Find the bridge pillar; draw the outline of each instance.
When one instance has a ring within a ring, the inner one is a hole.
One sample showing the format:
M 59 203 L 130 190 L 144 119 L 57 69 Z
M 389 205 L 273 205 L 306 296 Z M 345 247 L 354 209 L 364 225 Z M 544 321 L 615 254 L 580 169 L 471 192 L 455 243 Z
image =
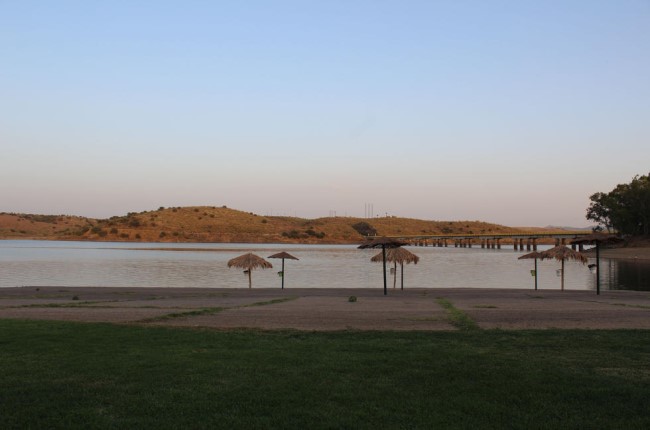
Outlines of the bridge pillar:
M 572 250 L 576 251 L 577 249 L 577 245 L 575 244 L 571 244 L 571 246 Z
M 583 252 L 584 250 L 584 246 L 581 242 L 579 245 L 579 252 Z
M 520 250 L 524 251 L 524 239 L 522 238 L 519 239 Z
M 496 240 L 497 244 L 497 249 L 501 249 L 501 244 L 500 240 L 502 239 L 498 239 Z
M 485 248 L 485 239 L 481 239 L 481 248 Z
M 529 251 L 531 250 L 531 240 L 529 237 L 527 240 L 526 246 L 526 250 Z
M 557 238 L 555 240 L 555 246 L 559 246 L 560 244 L 560 240 L 561 239 Z
M 495 249 L 496 245 L 496 239 L 492 239 L 491 242 L 491 249 Z
M 448 244 L 447 239 L 444 239 L 444 247 L 448 247 Z
M 468 239 L 468 247 L 471 248 L 472 248 L 472 240 L 470 239 Z
M 458 246 L 458 240 L 454 240 L 454 247 L 457 248 Z
M 537 245 L 536 238 L 534 238 L 532 239 L 533 251 L 537 251 Z
M 566 238 L 562 238 L 561 240 L 561 244 L 564 245 L 566 245 Z
M 518 243 L 517 239 L 513 239 L 513 248 L 516 252 L 518 248 Z

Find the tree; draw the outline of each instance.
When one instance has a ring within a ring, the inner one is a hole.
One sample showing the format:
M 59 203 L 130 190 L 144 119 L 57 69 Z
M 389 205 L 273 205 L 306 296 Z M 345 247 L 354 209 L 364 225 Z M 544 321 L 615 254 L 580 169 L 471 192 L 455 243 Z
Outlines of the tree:
M 635 176 L 629 184 L 620 184 L 608 193 L 597 192 L 590 197 L 591 203 L 587 210 L 586 218 L 593 221 L 609 230 L 613 229 L 622 234 L 639 235 L 650 235 L 650 175 L 643 176 Z

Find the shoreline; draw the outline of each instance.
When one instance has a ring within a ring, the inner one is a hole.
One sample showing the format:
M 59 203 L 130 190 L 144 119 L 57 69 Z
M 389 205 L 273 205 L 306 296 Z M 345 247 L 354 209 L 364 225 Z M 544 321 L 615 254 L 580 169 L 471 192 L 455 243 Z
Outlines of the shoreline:
M 650 261 L 650 247 L 623 247 L 621 248 L 610 248 L 600 249 L 600 258 L 614 259 L 619 260 L 632 260 L 637 261 L 639 260 Z M 595 258 L 596 254 L 595 249 L 591 247 L 591 249 L 581 252 L 591 258 Z

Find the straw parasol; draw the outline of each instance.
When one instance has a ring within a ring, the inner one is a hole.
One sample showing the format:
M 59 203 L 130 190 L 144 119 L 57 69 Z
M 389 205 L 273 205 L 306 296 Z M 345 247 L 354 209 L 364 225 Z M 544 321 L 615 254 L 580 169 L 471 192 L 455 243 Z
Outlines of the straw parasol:
M 548 250 L 541 252 L 541 259 L 555 259 L 562 262 L 561 271 L 561 290 L 564 291 L 564 266 L 566 260 L 574 260 L 586 264 L 588 260 L 588 258 L 582 254 L 564 245 L 560 245 L 552 248 Z
M 592 234 L 577 238 L 571 241 L 571 244 L 596 244 L 596 291 L 598 296 L 600 293 L 600 274 L 599 253 L 601 244 L 611 244 L 623 241 L 621 238 L 611 234 L 597 233 Z
M 273 267 L 271 263 L 256 255 L 251 253 L 248 253 L 232 259 L 228 261 L 227 266 L 245 269 L 243 273 L 248 273 L 249 283 L 249 288 L 252 288 L 252 284 L 251 273 L 253 269 L 260 268 L 265 269 Z
M 538 279 L 537 272 L 538 274 L 537 265 L 537 260 L 542 258 L 542 254 L 541 253 L 537 251 L 533 251 L 533 252 L 523 255 L 518 258 L 519 260 L 524 259 L 534 259 L 534 264 L 535 290 L 539 289 L 538 288 Z
M 287 259 L 299 260 L 299 259 L 286 252 L 282 252 L 271 255 L 267 258 L 277 258 L 282 259 L 282 268 L 281 272 L 279 272 L 281 275 L 282 281 L 281 288 L 284 289 L 284 280 L 285 266 L 284 262 L 286 258 Z
M 401 247 L 396 248 L 391 248 L 386 251 L 386 258 L 388 262 L 394 262 L 394 280 L 393 289 L 396 285 L 396 273 L 397 263 L 399 263 L 401 267 L 401 288 L 403 291 L 404 283 L 404 263 L 408 264 L 412 263 L 417 264 L 419 260 L 419 257 L 411 252 Z M 379 262 L 383 261 L 383 254 L 380 253 L 371 258 L 371 262 Z
M 358 249 L 364 249 L 381 248 L 383 257 L 383 269 L 384 291 L 384 295 L 387 295 L 386 267 L 386 249 L 395 248 L 405 245 L 407 243 L 395 239 L 384 237 L 380 237 L 369 241 L 359 246 Z

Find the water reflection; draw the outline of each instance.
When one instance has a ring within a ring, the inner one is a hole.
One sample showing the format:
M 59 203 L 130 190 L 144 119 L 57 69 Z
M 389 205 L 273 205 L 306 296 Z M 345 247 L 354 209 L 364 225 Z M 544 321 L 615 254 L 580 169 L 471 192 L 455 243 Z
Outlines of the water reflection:
M 603 282 L 607 289 L 618 290 L 627 290 L 650 291 L 650 262 L 646 261 L 626 260 L 605 260 L 601 265 L 602 277 L 601 282 Z
M 249 251 L 265 257 L 280 251 L 287 251 L 301 259 L 289 268 L 291 275 L 285 279 L 285 288 L 380 288 L 382 284 L 381 266 L 369 262 L 377 250 L 359 250 L 353 245 L 204 244 L 153 244 L 30 241 L 0 241 L 0 287 L 31 286 L 198 287 L 247 288 L 247 279 L 240 269 L 227 269 L 228 260 Z M 475 248 L 447 248 L 413 247 L 409 249 L 420 257 L 419 264 L 409 266 L 405 273 L 406 287 L 437 288 L 534 288 L 534 279 L 529 272 L 533 267 L 532 261 L 516 260 L 523 252 L 505 248 L 500 250 L 486 250 Z M 601 284 L 603 289 L 650 290 L 650 262 L 620 261 L 601 259 Z M 587 267 L 577 263 L 567 263 L 565 267 L 565 285 L 566 289 L 595 290 L 595 276 Z M 560 264 L 554 261 L 538 261 L 538 285 L 540 289 L 560 289 L 560 278 L 555 274 Z M 280 280 L 277 273 L 281 268 L 277 265 L 273 269 L 256 271 L 254 288 L 280 288 Z

